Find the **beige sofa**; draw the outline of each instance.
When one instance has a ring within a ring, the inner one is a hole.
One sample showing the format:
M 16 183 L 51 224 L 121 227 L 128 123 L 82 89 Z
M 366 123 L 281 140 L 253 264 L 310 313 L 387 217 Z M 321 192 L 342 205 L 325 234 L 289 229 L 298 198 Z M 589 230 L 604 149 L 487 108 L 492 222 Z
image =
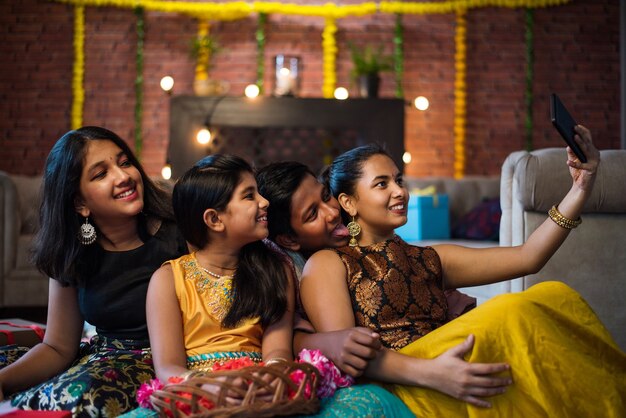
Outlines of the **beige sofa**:
M 593 193 L 586 205 L 582 214 L 583 223 L 571 233 L 562 246 L 540 272 L 501 284 L 492 293 L 523 290 L 536 283 L 548 280 L 557 280 L 565 282 L 579 292 L 588 302 L 612 334 L 622 349 L 626 350 L 626 150 L 603 150 Z M 563 197 L 571 187 L 572 182 L 566 163 L 566 151 L 562 148 L 550 148 L 530 152 L 521 151 L 511 154 L 503 164 L 501 188 L 501 204 L 503 212 L 500 227 L 500 243 L 505 246 L 523 244 L 529 236 L 547 217 L 547 211 Z
M 30 261 L 30 246 L 38 222 L 39 196 L 42 176 L 33 176 L 11 175 L 0 171 L 0 234 L 2 238 L 0 242 L 0 308 L 13 307 L 46 306 L 48 301 L 48 279 L 34 268 Z

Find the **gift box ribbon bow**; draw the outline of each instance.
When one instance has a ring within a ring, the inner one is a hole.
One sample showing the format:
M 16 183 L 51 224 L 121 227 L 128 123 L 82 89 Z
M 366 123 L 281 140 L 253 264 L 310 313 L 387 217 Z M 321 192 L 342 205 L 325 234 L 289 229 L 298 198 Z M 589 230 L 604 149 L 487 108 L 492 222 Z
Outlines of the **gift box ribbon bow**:
M 411 189 L 411 193 L 416 195 L 419 196 L 432 196 L 433 200 L 433 207 L 438 207 L 438 196 L 436 187 L 433 185 L 420 189 L 418 188 Z

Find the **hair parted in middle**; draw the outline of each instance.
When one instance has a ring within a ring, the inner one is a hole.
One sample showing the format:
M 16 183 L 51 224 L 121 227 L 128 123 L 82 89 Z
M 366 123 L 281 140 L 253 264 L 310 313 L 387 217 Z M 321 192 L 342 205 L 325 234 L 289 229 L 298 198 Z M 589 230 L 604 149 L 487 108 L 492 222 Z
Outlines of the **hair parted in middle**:
M 389 156 L 382 146 L 375 144 L 367 144 L 347 151 L 335 158 L 333 162 L 321 173 L 320 179 L 328 188 L 331 194 L 336 198 L 342 193 L 350 195 L 354 195 L 356 190 L 356 185 L 358 181 L 362 176 L 362 169 L 364 164 L 374 155 L 382 155 Z M 343 223 L 347 224 L 352 220 L 343 209 L 341 211 Z

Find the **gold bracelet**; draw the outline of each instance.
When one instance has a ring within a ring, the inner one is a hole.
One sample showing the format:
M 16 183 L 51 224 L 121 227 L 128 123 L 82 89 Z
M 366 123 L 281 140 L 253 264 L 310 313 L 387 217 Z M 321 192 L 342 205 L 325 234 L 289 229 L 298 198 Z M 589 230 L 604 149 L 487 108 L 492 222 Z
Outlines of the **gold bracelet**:
M 582 223 L 582 219 L 579 217 L 578 219 L 574 220 L 566 217 L 559 212 L 557 207 L 555 204 L 548 212 L 549 217 L 553 221 L 559 226 L 566 229 L 573 229 Z
M 280 357 L 275 357 L 266 361 L 264 364 L 267 366 L 274 364 L 282 363 L 286 363 L 287 361 L 287 359 Z

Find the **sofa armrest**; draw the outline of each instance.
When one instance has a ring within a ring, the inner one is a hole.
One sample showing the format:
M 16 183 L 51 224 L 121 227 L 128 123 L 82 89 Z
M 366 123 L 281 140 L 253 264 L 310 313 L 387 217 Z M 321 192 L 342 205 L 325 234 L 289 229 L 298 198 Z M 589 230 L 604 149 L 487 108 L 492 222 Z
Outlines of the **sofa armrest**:
M 19 211 L 19 205 L 17 191 L 16 187 L 9 174 L 0 170 L 0 234 L 1 238 L 0 243 L 0 263 L 1 281 L 15 266 L 16 262 L 18 237 L 21 225 L 18 215 Z M 2 300 L 4 287 L 0 285 L 0 300 Z
M 564 148 L 547 148 L 523 154 L 516 163 L 514 181 L 518 185 L 514 199 L 520 202 L 522 209 L 526 211 L 547 212 L 551 206 L 558 203 L 571 187 L 572 181 L 566 161 L 568 157 Z M 583 213 L 626 213 L 626 195 L 623 191 L 626 178 L 626 150 L 601 150 L 601 163 L 596 174 L 596 180 L 593 191 L 583 209 Z

